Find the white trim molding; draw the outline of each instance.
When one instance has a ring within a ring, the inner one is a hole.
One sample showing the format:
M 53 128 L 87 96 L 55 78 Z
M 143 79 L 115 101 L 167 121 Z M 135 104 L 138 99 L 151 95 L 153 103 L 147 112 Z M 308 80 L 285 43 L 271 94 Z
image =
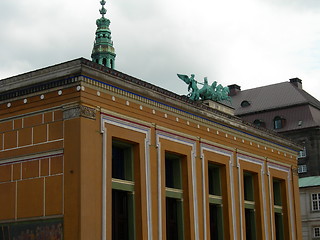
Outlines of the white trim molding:
M 218 154 L 229 157 L 229 180 L 231 184 L 230 190 L 231 194 L 231 215 L 235 217 L 235 187 L 233 183 L 234 179 L 233 170 L 233 153 L 231 150 L 227 150 L 210 144 L 205 143 L 201 143 L 200 146 L 201 157 L 202 163 L 202 177 L 203 199 L 203 222 L 204 236 L 204 240 L 207 240 L 207 224 L 206 220 L 207 216 L 207 212 L 209 212 L 209 209 L 207 209 L 207 189 L 208 189 L 205 182 L 205 156 L 204 151 L 212 152 Z M 232 217 L 233 236 L 231 236 L 232 239 L 237 240 L 236 218 Z
M 107 144 L 107 130 L 106 123 L 112 125 L 134 131 L 145 134 L 145 161 L 146 177 L 145 181 L 146 187 L 146 201 L 147 207 L 146 205 L 147 213 L 147 232 L 148 240 L 152 240 L 152 217 L 151 194 L 151 185 L 150 152 L 150 148 L 149 150 L 150 145 L 151 131 L 150 127 L 145 126 L 141 124 L 134 123 L 121 118 L 105 114 L 101 114 L 101 132 L 103 136 L 103 145 L 102 149 L 103 153 L 102 166 L 102 223 L 102 240 L 106 240 L 106 218 L 107 214 L 106 209 L 106 189 L 107 181 L 106 176 L 107 168 L 106 170 L 107 152 L 106 148 Z
M 191 166 L 192 178 L 193 200 L 193 207 L 195 234 L 195 239 L 199 239 L 199 227 L 198 218 L 199 220 L 198 211 L 198 202 L 196 180 L 196 141 L 187 138 L 180 135 L 178 135 L 160 130 L 156 130 L 156 143 L 158 147 L 158 191 L 159 197 L 158 202 L 159 208 L 158 206 L 159 222 L 159 239 L 163 239 L 162 232 L 162 215 L 161 191 L 162 186 L 161 183 L 161 147 L 160 138 L 164 139 L 181 144 L 189 146 L 192 148 L 191 153 Z

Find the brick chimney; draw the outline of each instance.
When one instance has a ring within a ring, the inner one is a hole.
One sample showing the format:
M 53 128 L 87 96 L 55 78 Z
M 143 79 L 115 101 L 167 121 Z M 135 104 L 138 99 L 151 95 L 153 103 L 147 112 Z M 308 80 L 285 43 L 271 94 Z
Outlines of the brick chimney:
M 234 96 L 238 93 L 237 92 L 241 91 L 241 87 L 240 86 L 236 84 L 231 84 L 233 85 L 228 85 L 230 93 L 229 92 L 229 96 Z
M 298 78 L 292 78 L 291 80 L 290 78 L 290 83 L 297 87 L 297 88 L 302 89 L 302 80 Z

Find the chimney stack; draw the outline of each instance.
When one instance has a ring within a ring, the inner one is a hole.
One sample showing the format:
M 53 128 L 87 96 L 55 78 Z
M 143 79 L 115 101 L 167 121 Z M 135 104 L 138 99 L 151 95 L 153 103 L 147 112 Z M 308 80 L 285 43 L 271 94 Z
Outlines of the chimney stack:
M 302 89 L 302 80 L 298 78 L 292 78 L 291 80 L 290 78 L 290 83 L 297 87 L 298 89 Z
M 230 93 L 229 92 L 229 96 L 234 96 L 238 93 L 237 92 L 241 91 L 241 87 L 240 86 L 236 84 L 231 84 L 233 85 L 228 85 Z

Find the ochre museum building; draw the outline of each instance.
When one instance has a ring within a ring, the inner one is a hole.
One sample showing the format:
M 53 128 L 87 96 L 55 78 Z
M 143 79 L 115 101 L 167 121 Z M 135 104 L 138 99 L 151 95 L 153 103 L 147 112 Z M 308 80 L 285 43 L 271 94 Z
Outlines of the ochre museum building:
M 260 129 L 234 116 L 228 106 L 212 102 L 197 102 L 122 73 L 82 58 L 1 80 L 0 88 L 0 239 L 38 239 L 95 240 L 128 239 L 132 240 L 183 239 L 301 239 L 301 230 L 297 165 L 297 153 L 302 149 L 299 145 L 271 131 Z

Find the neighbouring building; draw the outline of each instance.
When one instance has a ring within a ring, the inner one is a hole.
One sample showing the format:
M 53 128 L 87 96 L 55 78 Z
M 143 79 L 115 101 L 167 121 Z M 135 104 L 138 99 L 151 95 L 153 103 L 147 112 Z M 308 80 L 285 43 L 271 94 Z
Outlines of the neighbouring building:
M 312 176 L 310 177 L 300 178 L 299 181 L 300 193 L 301 211 L 302 229 L 303 239 L 320 239 L 320 176 Z
M 243 90 L 237 85 L 229 85 L 230 93 L 232 97 L 232 103 L 235 110 L 235 115 L 246 121 L 250 122 L 259 127 L 266 128 L 277 132 L 294 140 L 304 147 L 300 152 L 298 160 L 298 172 L 300 177 L 315 176 L 320 175 L 320 102 L 302 89 L 302 81 L 298 78 L 293 78 L 288 82 L 284 82 L 251 89 Z

